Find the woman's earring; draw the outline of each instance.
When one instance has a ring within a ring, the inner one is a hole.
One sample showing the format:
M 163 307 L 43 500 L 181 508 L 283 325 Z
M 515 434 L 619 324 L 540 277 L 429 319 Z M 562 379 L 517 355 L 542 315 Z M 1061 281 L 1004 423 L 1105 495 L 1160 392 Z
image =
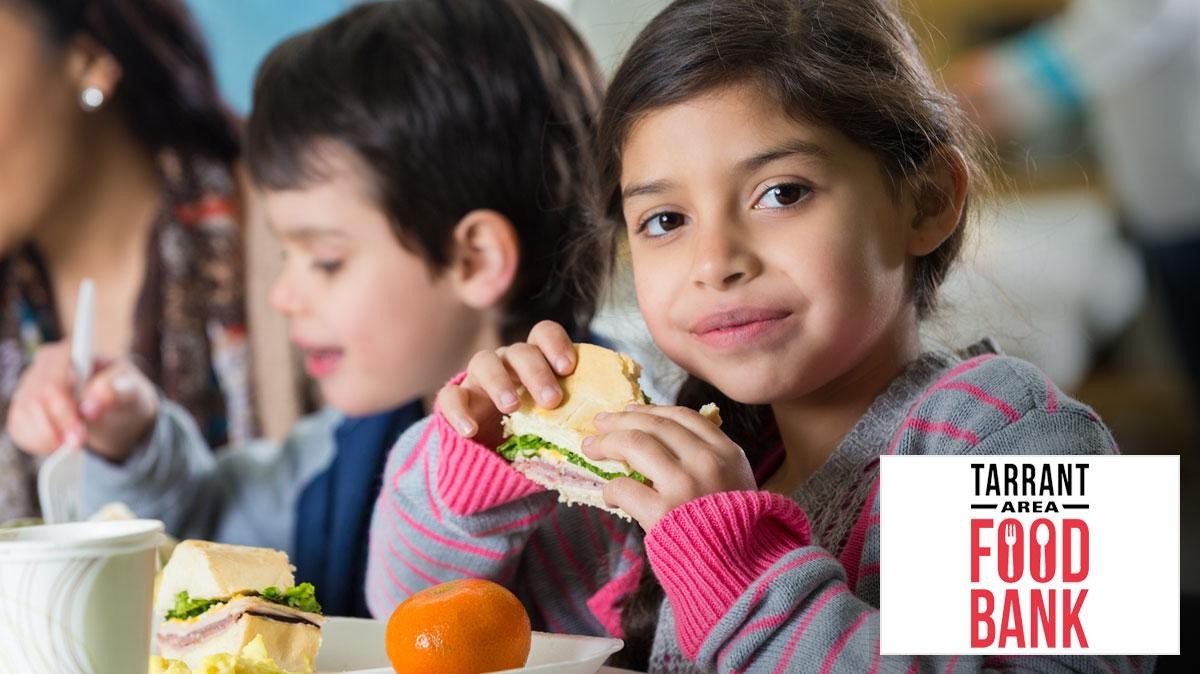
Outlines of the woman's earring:
M 94 86 L 89 86 L 82 91 L 80 95 L 80 106 L 86 112 L 93 112 L 101 108 L 105 101 L 105 96 L 102 90 Z

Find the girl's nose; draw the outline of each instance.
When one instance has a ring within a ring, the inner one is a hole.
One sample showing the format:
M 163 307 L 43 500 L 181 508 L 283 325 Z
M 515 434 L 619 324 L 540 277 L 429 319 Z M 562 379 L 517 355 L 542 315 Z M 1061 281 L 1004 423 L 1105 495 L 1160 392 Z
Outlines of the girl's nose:
M 748 281 L 761 273 L 761 261 L 751 248 L 742 231 L 737 227 L 726 224 L 696 225 L 695 249 L 692 268 L 693 283 L 697 286 L 720 290 L 725 290 Z

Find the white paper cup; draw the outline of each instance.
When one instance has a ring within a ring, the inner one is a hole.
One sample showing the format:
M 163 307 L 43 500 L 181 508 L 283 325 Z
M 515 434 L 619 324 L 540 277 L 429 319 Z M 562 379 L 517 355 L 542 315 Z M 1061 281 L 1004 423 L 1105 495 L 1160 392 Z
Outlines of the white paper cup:
M 0 531 L 0 674 L 144 674 L 148 667 L 153 580 L 155 572 L 156 548 L 162 537 L 163 524 L 155 520 L 71 523 Z

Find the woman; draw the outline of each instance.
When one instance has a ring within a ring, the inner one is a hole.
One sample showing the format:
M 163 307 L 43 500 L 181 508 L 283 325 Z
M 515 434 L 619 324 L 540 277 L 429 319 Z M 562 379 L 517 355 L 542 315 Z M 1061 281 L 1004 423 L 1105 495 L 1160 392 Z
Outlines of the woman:
M 190 410 L 213 446 L 253 434 L 245 318 L 242 238 L 233 168 L 239 152 L 238 128 L 218 97 L 204 47 L 178 0 L 0 0 L 0 422 L 4 422 L 20 375 L 41 345 L 66 339 L 71 333 L 77 287 L 83 277 L 96 279 L 96 354 L 131 354 L 166 396 Z M 0 443 L 0 521 L 36 514 L 35 464 L 6 441 Z

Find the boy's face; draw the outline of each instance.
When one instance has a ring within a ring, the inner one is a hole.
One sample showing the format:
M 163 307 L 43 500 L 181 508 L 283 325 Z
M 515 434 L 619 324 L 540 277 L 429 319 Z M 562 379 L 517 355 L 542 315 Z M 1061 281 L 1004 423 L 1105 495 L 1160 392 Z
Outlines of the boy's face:
M 368 183 L 358 158 L 342 146 L 328 145 L 320 151 L 325 178 L 300 189 L 266 192 L 265 207 L 270 224 L 284 244 L 285 267 L 271 289 L 271 305 L 289 319 L 291 339 L 303 352 L 306 372 L 318 381 L 326 403 L 349 415 L 358 416 L 382 411 L 433 393 L 462 366 L 462 354 L 471 348 L 473 318 L 469 309 L 461 303 L 448 273 L 435 277 L 421 256 L 402 247 L 389 226 L 387 218 L 370 197 Z

